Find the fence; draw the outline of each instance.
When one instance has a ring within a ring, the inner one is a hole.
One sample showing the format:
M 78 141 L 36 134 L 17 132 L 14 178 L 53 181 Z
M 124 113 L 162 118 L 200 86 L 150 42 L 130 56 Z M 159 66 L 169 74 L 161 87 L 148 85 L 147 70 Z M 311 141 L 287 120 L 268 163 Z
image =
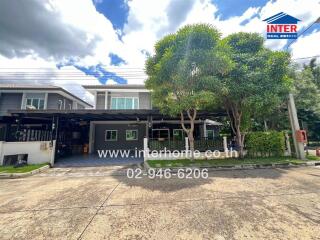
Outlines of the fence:
M 7 142 L 19 142 L 38 141 L 47 141 L 51 140 L 51 134 L 52 134 L 50 130 L 29 129 L 28 129 L 24 129 L 20 131 L 12 131 L 11 134 L 8 135 Z
M 197 150 L 201 152 L 209 150 L 213 151 L 217 150 L 222 151 L 224 151 L 223 140 L 223 138 L 217 137 L 218 138 L 210 139 L 204 138 L 198 139 L 194 141 L 194 149 Z
M 163 150 L 165 149 L 171 151 L 177 150 L 181 151 L 186 149 L 185 142 L 184 140 L 167 140 L 161 141 L 153 139 L 151 140 L 149 140 L 149 148 L 152 152 L 153 150 L 158 151 Z
M 148 141 L 148 146 L 149 150 L 153 150 L 158 151 L 166 149 L 167 150 L 172 151 L 176 150 L 180 151 L 188 149 L 188 146 L 186 146 L 186 141 L 184 140 L 166 140 L 160 141 L 155 139 L 151 139 L 149 140 Z M 224 151 L 225 148 L 223 142 L 223 138 L 219 137 L 212 139 L 205 138 L 195 139 L 194 144 L 194 149 L 199 151 L 202 152 L 209 150 L 213 151 L 215 150 Z

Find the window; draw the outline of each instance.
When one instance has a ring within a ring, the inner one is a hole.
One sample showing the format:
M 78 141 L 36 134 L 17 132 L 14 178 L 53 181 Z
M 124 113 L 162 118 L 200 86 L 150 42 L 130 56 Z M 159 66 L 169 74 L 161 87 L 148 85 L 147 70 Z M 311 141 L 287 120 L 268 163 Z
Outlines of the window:
M 138 130 L 126 130 L 126 140 L 129 141 L 134 140 L 138 140 Z
M 138 98 L 132 97 L 112 97 L 111 100 L 111 109 L 119 110 L 126 109 L 138 109 Z
M 117 135 L 118 131 L 116 130 L 106 130 L 105 133 L 105 141 L 117 141 Z
M 184 131 L 183 129 L 174 129 L 173 132 L 173 140 L 183 140 L 185 136 Z
M 32 108 L 39 109 L 44 109 L 44 99 L 38 98 L 27 98 L 26 101 L 26 108 L 28 109 Z
M 207 130 L 206 133 L 207 138 L 210 139 L 214 139 L 214 130 Z

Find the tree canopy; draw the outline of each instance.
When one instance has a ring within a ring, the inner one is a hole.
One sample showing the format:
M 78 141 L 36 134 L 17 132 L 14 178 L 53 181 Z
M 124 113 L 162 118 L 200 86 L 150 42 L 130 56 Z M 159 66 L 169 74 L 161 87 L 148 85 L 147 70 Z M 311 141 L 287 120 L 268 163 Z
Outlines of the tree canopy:
M 198 111 L 214 103 L 214 94 L 206 88 L 206 79 L 208 75 L 214 76 L 217 74 L 222 74 L 228 69 L 228 65 L 224 60 L 217 48 L 219 48 L 220 34 L 214 27 L 206 24 L 187 25 L 181 29 L 175 34 L 168 35 L 156 43 L 155 48 L 155 55 L 148 59 L 146 65 L 146 70 L 148 77 L 146 84 L 147 88 L 152 89 L 152 98 L 154 106 L 158 107 L 162 113 L 181 117 L 182 126 L 189 138 L 191 151 L 193 148 L 193 138 L 194 122 Z M 184 123 L 185 116 L 190 120 L 190 126 L 188 129 Z
M 289 71 L 290 55 L 282 51 L 272 51 L 264 47 L 264 39 L 259 34 L 253 33 L 243 33 L 242 32 L 229 35 L 221 41 L 225 49 L 224 53 L 228 58 L 232 68 L 223 75 L 208 79 L 208 84 L 228 113 L 230 117 L 232 130 L 236 136 L 236 140 L 240 149 L 240 155 L 242 154 L 244 139 L 246 133 L 250 127 L 251 119 L 257 117 L 265 115 L 271 112 L 284 101 L 292 84 L 292 80 L 289 76 Z
M 152 89 L 152 97 L 154 105 L 159 108 L 161 112 L 174 116 L 180 115 L 182 126 L 188 135 L 191 146 L 193 141 L 194 121 L 198 110 L 211 106 L 223 106 L 230 118 L 231 126 L 242 155 L 244 139 L 246 133 L 250 127 L 251 119 L 255 117 L 262 117 L 272 113 L 285 99 L 292 84 L 292 80 L 289 75 L 290 54 L 282 51 L 272 51 L 264 47 L 264 39 L 259 34 L 243 32 L 232 34 L 221 40 L 221 34 L 213 27 L 205 24 L 197 24 L 183 27 L 175 34 L 168 35 L 155 44 L 155 55 L 147 59 L 146 68 L 148 76 L 146 83 L 147 88 Z M 184 116 L 188 116 L 190 123 L 189 130 L 184 123 Z

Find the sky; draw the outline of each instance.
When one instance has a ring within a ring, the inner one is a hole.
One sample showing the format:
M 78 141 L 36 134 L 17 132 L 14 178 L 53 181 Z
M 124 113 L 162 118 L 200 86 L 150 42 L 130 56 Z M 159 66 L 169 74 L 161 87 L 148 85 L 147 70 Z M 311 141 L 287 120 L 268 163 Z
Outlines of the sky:
M 94 84 L 143 84 L 146 78 L 144 67 L 146 58 L 154 53 L 154 43 L 166 35 L 175 32 L 186 24 L 201 23 L 208 23 L 213 25 L 221 32 L 223 37 L 239 31 L 250 32 L 256 32 L 266 36 L 266 23 L 262 20 L 280 12 L 284 12 L 301 20 L 298 25 L 298 31 L 302 32 L 320 16 L 320 0 L 67 0 L 0 0 L 0 83 L 20 83 L 51 84 L 61 86 L 91 103 L 93 96 L 84 91 L 81 85 Z M 316 23 L 288 47 L 292 58 L 299 62 L 308 61 L 310 56 L 320 55 L 320 23 Z M 287 40 L 265 40 L 266 47 L 275 50 L 286 50 Z

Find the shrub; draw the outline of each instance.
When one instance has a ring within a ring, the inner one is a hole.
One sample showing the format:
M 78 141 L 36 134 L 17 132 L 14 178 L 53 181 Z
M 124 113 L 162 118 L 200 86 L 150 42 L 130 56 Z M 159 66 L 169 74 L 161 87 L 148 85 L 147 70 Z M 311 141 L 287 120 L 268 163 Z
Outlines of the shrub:
M 278 157 L 284 155 L 285 147 L 285 137 L 283 132 L 270 131 L 268 132 L 253 132 L 248 134 L 246 138 L 246 143 L 245 145 L 248 152 L 247 153 L 249 157 L 255 157 L 259 156 L 264 157 L 274 156 Z

